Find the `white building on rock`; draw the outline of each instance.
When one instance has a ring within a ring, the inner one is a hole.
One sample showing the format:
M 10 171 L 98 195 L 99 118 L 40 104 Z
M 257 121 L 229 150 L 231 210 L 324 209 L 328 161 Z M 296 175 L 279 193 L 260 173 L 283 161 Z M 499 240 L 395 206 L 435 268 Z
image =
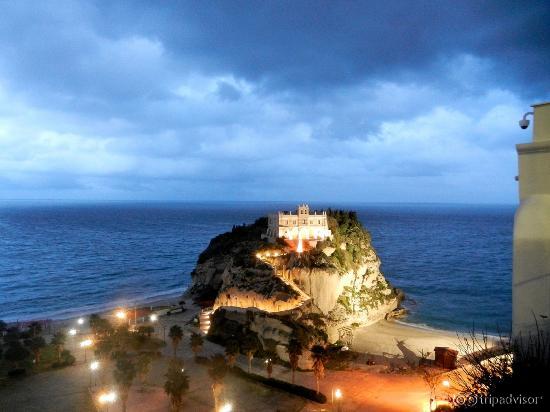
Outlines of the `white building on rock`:
M 315 211 L 311 212 L 308 205 L 304 204 L 299 206 L 295 212 L 289 211 L 281 211 L 268 215 L 268 227 L 266 236 L 271 242 L 278 238 L 282 238 L 288 240 L 299 240 L 299 239 L 311 241 L 323 240 L 327 238 L 331 238 L 332 234 L 328 227 L 326 211 Z

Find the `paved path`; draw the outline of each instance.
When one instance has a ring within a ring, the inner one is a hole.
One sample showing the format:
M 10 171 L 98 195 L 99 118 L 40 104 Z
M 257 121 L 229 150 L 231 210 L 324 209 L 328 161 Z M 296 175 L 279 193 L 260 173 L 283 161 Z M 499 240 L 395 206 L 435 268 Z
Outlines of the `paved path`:
M 80 363 L 78 365 L 50 372 L 40 373 L 11 383 L 0 390 L 0 412 L 6 412 L 89 412 L 94 411 L 87 389 L 89 381 L 89 371 L 86 364 Z

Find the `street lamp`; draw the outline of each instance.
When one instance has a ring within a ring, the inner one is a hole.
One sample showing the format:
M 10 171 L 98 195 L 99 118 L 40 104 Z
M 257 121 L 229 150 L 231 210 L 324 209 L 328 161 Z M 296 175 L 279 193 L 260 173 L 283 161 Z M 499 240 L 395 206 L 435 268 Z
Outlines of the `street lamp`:
M 341 411 L 341 402 L 343 395 L 341 389 L 338 388 L 336 389 L 333 388 L 332 393 L 332 403 L 333 405 L 336 404 L 336 408 L 335 410 L 339 412 Z
M 92 361 L 90 364 L 90 386 L 92 386 L 92 375 L 93 375 L 95 371 L 99 369 L 100 365 L 99 361 Z M 95 385 L 95 378 L 94 380 L 94 387 Z
M 122 320 L 126 319 L 127 315 L 125 311 L 121 309 L 122 310 L 118 310 L 115 314 L 116 318 Z
M 98 397 L 98 401 L 100 405 L 106 405 L 106 409 L 108 412 L 109 407 L 109 403 L 110 404 L 114 403 L 117 399 L 117 395 L 116 392 L 112 391 L 108 392 L 105 392 L 101 393 Z
M 156 314 L 151 314 L 150 317 L 150 321 L 153 322 L 159 321 L 158 320 L 158 315 Z
M 234 409 L 233 408 L 232 404 L 228 403 L 226 403 L 220 408 L 219 412 L 230 412 Z
M 77 322 L 79 326 L 80 325 L 83 325 L 84 323 L 84 319 L 82 318 L 78 318 Z
M 68 333 L 71 336 L 75 336 L 77 334 L 77 330 L 73 328 L 69 330 Z
M 88 361 L 87 360 L 86 355 L 86 349 L 91 346 L 93 345 L 93 341 L 90 339 L 86 339 L 81 342 L 80 343 L 80 347 L 84 349 L 84 362 Z

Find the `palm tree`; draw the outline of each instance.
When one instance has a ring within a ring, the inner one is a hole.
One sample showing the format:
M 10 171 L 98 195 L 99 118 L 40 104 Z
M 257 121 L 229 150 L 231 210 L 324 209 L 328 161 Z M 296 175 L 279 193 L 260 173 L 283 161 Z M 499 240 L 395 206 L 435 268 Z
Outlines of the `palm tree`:
M 136 371 L 139 378 L 142 384 L 144 384 L 147 375 L 151 369 L 152 357 L 150 353 L 145 352 L 139 354 L 136 361 Z
M 209 375 L 213 381 L 212 387 L 215 406 L 214 410 L 217 411 L 219 410 L 219 404 L 221 396 L 224 386 L 223 384 L 224 378 L 227 372 L 227 365 L 224 356 L 220 354 L 215 354 L 211 359 L 211 366 L 208 371 Z
M 177 325 L 174 325 L 170 328 L 169 333 L 169 337 L 171 338 L 173 347 L 174 357 L 178 356 L 177 355 L 177 348 L 183 337 L 183 331 L 181 327 Z
M 34 321 L 29 324 L 28 328 L 33 338 L 38 336 L 41 334 L 42 330 L 42 325 L 38 322 Z
M 126 412 L 126 405 L 130 389 L 134 379 L 137 373 L 136 368 L 133 362 L 126 356 L 119 356 L 116 362 L 116 367 L 113 373 L 114 378 L 117 383 L 119 388 L 120 396 L 122 403 L 122 411 Z
M 64 348 L 64 345 L 66 340 L 66 336 L 63 332 L 59 331 L 53 335 L 53 336 L 50 342 L 51 345 L 53 345 L 56 351 L 57 355 L 57 361 L 60 362 L 61 360 L 61 354 Z
M 291 338 L 287 347 L 287 351 L 289 356 L 289 362 L 291 367 L 292 373 L 292 383 L 295 384 L 295 372 L 298 366 L 299 361 L 300 357 L 303 353 L 303 348 L 301 343 L 297 339 Z
M 237 357 L 239 353 L 239 343 L 238 341 L 234 339 L 229 339 L 231 340 L 228 340 L 226 345 L 225 352 L 227 358 L 227 362 L 230 368 L 232 368 L 235 364 Z
M 316 380 L 317 394 L 320 391 L 319 386 L 320 379 L 324 377 L 325 368 L 325 364 L 328 359 L 327 352 L 324 346 L 318 345 L 314 345 L 311 349 L 311 357 L 313 360 L 313 370 Z
M 248 361 L 248 372 L 251 373 L 251 363 L 255 353 L 256 353 L 259 348 L 258 342 L 254 335 L 246 335 L 241 343 L 241 347 L 247 357 Z
M 21 344 L 19 340 L 9 341 L 7 350 L 4 352 L 4 359 L 9 362 L 13 364 L 14 368 L 19 368 L 19 364 L 27 359 L 30 355 L 29 351 Z
M 24 341 L 25 346 L 26 346 L 30 349 L 34 356 L 34 360 L 35 364 L 39 364 L 40 360 L 42 348 L 46 347 L 46 342 L 44 338 L 40 336 L 35 336 L 31 338 Z
M 194 332 L 193 332 L 191 336 L 190 341 L 191 348 L 194 354 L 195 358 L 196 359 L 199 352 L 201 351 L 203 343 L 203 339 L 201 335 Z
M 169 396 L 172 409 L 172 411 L 176 412 L 180 410 L 183 400 L 183 396 L 189 388 L 189 380 L 184 371 L 182 362 L 176 362 L 178 361 L 172 363 L 165 376 L 167 379 L 164 385 L 165 393 Z

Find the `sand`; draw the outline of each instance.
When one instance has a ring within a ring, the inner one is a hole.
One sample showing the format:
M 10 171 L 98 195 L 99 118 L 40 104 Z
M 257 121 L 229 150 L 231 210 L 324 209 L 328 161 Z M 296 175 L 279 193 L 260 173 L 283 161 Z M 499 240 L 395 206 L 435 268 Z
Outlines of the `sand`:
M 417 360 L 422 350 L 426 353 L 430 351 L 429 359 L 434 359 L 434 348 L 437 346 L 448 347 L 459 351 L 459 357 L 463 354 L 460 341 L 465 335 L 454 332 L 421 327 L 416 326 L 397 321 L 391 321 L 381 320 L 375 324 L 357 329 L 353 342 L 353 350 L 357 352 L 363 352 L 375 355 L 381 355 L 390 358 L 404 358 L 408 360 Z

